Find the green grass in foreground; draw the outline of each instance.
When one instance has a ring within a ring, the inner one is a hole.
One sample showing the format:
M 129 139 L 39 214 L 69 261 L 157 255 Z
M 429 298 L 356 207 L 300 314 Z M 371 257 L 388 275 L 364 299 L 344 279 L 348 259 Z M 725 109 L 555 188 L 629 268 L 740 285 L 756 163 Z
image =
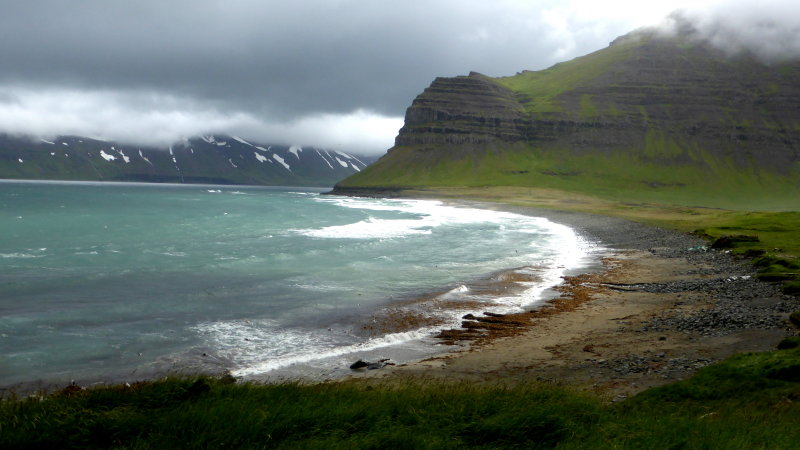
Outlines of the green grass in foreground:
M 88 390 L 69 390 L 44 398 L 14 399 L 0 402 L 0 448 L 401 448 L 547 448 L 557 446 L 561 448 L 796 448 L 800 438 L 800 348 L 769 353 L 740 355 L 704 369 L 687 381 L 651 390 L 618 404 L 609 404 L 595 396 L 552 385 L 532 384 L 503 387 L 454 383 L 410 381 L 377 386 L 355 383 L 312 385 L 236 385 L 213 379 L 178 379 Z

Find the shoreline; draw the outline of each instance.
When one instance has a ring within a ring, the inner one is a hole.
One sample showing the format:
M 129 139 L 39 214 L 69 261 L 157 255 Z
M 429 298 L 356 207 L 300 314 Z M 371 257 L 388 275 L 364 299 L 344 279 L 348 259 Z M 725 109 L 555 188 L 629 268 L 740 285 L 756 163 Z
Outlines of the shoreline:
M 274 383 L 297 381 L 314 383 L 358 380 L 381 383 L 426 378 L 487 383 L 515 383 L 536 380 L 566 384 L 607 393 L 620 398 L 654 386 L 684 379 L 700 368 L 739 352 L 770 350 L 792 331 L 786 319 L 792 310 L 800 309 L 800 299 L 781 294 L 776 286 L 754 280 L 752 266 L 723 252 L 690 250 L 706 243 L 697 237 L 613 217 L 577 212 L 567 212 L 462 199 L 394 196 L 439 201 L 459 206 L 501 211 L 540 217 L 572 228 L 578 236 L 600 244 L 604 253 L 590 256 L 592 260 L 603 259 L 605 264 L 587 266 L 567 272 L 563 282 L 533 310 L 496 317 L 488 316 L 464 320 L 473 324 L 467 330 L 478 331 L 478 338 L 460 339 L 458 333 L 440 334 L 439 343 L 457 344 L 421 360 L 333 377 L 280 377 L 275 371 L 243 381 Z M 56 391 L 64 385 L 33 381 L 12 391 Z M 145 378 L 155 380 L 171 373 L 186 376 L 223 374 L 178 370 Z M 734 307 L 719 306 L 716 300 L 723 293 Z M 106 379 L 93 385 L 115 385 L 129 380 Z
M 408 297 L 398 297 L 404 304 L 390 302 L 361 316 L 359 321 L 353 323 L 361 335 L 369 339 L 389 334 L 416 334 L 420 336 L 410 343 L 385 346 L 394 347 L 387 356 L 403 362 L 424 358 L 442 353 L 442 349 L 431 336 L 448 327 L 456 326 L 460 320 L 460 316 L 467 312 L 492 311 L 504 314 L 510 308 L 515 309 L 540 297 L 533 294 L 523 295 L 532 289 L 516 282 L 538 281 L 535 276 L 546 272 L 553 273 L 543 277 L 549 282 L 541 286 L 549 286 L 557 282 L 562 269 L 544 270 L 540 273 L 525 274 L 517 273 L 533 267 L 504 268 L 488 273 L 479 273 L 473 278 L 466 278 L 458 282 L 469 286 L 470 300 L 462 303 L 470 303 L 468 311 L 460 312 L 462 305 L 458 305 L 463 296 L 456 294 L 451 298 L 445 298 L 453 286 L 446 286 L 445 290 L 432 286 L 432 290 L 420 291 Z M 247 381 L 279 382 L 288 381 L 320 382 L 327 378 L 340 378 L 350 375 L 348 366 L 361 355 L 359 349 L 349 353 L 344 360 L 333 365 L 326 361 L 323 368 L 318 364 L 292 364 L 289 370 L 278 369 L 258 374 L 237 373 L 237 367 L 218 358 L 218 354 L 200 348 L 188 355 L 191 359 L 180 365 L 167 366 L 161 363 L 159 367 L 114 372 L 107 370 L 86 376 L 75 372 L 58 374 L 58 378 L 29 379 L 3 385 L 0 390 L 6 392 L 52 391 L 71 383 L 86 386 L 98 386 L 130 383 L 141 380 L 154 380 L 167 376 L 220 375 L 229 369 L 235 377 Z M 413 321 L 426 315 L 426 309 L 433 311 L 433 305 L 446 314 L 446 322 L 434 329 L 423 330 L 426 334 L 415 333 L 424 322 Z M 399 323 L 397 314 L 387 314 L 383 318 L 376 317 L 383 309 L 395 311 L 409 305 L 406 324 Z M 501 300 L 496 305 L 493 300 L 508 296 L 524 299 L 517 304 L 507 303 Z M 554 232 L 561 242 L 572 241 L 573 231 L 564 229 L 564 236 Z M 365 358 L 381 352 L 382 348 L 375 351 L 366 350 Z M 565 258 L 563 263 L 572 268 L 571 258 Z M 411 317 L 412 309 L 417 311 L 416 317 Z M 372 325 L 375 318 L 379 319 L 377 326 Z M 473 294 L 484 298 L 475 300 Z M 482 266 L 481 271 L 490 270 Z M 558 255 L 563 252 L 550 252 Z M 545 264 L 554 267 L 558 264 Z M 465 286 L 458 284 L 457 289 Z
M 347 367 L 358 360 L 375 361 L 373 368 L 387 361 L 387 366 L 412 364 L 416 361 L 446 355 L 464 350 L 467 342 L 448 342 L 437 337 L 443 332 L 458 324 L 464 314 L 480 314 L 483 310 L 492 315 L 513 314 L 529 308 L 537 308 L 558 295 L 557 289 L 564 275 L 576 274 L 601 267 L 601 258 L 605 249 L 599 249 L 595 241 L 586 238 L 571 226 L 553 221 L 541 214 L 525 214 L 517 211 L 494 208 L 486 204 L 461 201 L 443 201 L 431 198 L 422 199 L 396 197 L 392 199 L 435 201 L 452 207 L 512 213 L 533 218 L 542 218 L 559 227 L 566 227 L 580 249 L 580 256 L 568 268 L 531 265 L 503 268 L 461 281 L 460 284 L 440 287 L 397 298 L 377 308 L 353 324 L 365 336 L 381 340 L 390 336 L 417 335 L 400 343 L 392 343 L 308 361 L 294 363 L 265 372 L 240 375 L 234 371 L 233 375 L 245 382 L 270 383 L 298 382 L 305 383 L 335 382 L 347 379 L 354 373 Z M 554 271 L 562 274 L 556 279 L 547 274 Z M 469 294 L 465 298 L 458 291 L 462 289 Z M 335 358 L 345 356 L 336 364 L 332 364 Z M 514 303 L 519 299 L 526 299 L 528 303 Z M 499 302 L 503 299 L 512 299 L 511 303 Z
M 442 200 L 459 205 L 511 212 L 545 218 L 570 227 L 579 235 L 599 243 L 606 251 L 602 267 L 589 267 L 563 277 L 565 281 L 554 289 L 560 294 L 530 311 L 498 317 L 465 317 L 466 328 L 447 330 L 438 336 L 446 344 L 470 343 L 467 347 L 415 362 L 355 373 L 345 380 L 373 383 L 394 383 L 414 379 L 443 379 L 466 382 L 512 384 L 534 380 L 567 385 L 604 394 L 617 401 L 649 388 L 685 379 L 701 368 L 738 353 L 774 350 L 780 340 L 794 334 L 787 315 L 800 307 L 800 298 L 782 294 L 776 285 L 756 280 L 750 264 L 725 252 L 706 250 L 704 241 L 697 237 L 613 217 L 464 200 Z

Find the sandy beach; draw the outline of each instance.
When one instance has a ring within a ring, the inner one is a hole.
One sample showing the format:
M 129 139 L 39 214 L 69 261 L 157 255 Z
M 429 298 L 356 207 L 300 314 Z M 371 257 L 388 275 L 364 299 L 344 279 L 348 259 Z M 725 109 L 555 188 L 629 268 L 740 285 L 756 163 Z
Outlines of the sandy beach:
M 775 286 L 755 280 L 748 262 L 721 251 L 705 249 L 703 241 L 693 236 L 609 217 L 531 209 L 492 206 L 478 205 L 544 217 L 570 226 L 588 238 L 599 242 L 608 249 L 601 267 L 565 277 L 558 296 L 540 307 L 516 314 L 466 316 L 461 329 L 446 330 L 439 336 L 443 343 L 467 343 L 464 349 L 413 363 L 357 372 L 350 378 L 381 382 L 401 381 L 409 377 L 456 380 L 486 383 L 512 383 L 536 380 L 566 384 L 606 394 L 610 400 L 618 400 L 648 388 L 684 379 L 700 368 L 736 353 L 774 349 L 777 343 L 792 332 L 787 320 L 788 314 L 800 306 L 797 298 L 782 295 Z

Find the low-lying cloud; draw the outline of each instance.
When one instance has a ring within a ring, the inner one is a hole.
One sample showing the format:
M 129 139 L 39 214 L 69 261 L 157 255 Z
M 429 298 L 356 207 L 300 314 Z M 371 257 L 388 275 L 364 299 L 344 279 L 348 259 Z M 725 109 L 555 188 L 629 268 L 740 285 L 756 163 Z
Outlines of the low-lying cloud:
M 284 121 L 240 111 L 229 112 L 219 109 L 217 105 L 200 103 L 195 99 L 148 91 L 82 91 L 62 89 L 36 89 L 15 87 L 0 88 L 0 131 L 50 138 L 60 135 L 78 135 L 107 140 L 113 140 L 146 146 L 165 146 L 200 134 L 217 133 L 236 134 L 269 144 L 302 144 L 374 154 L 378 148 L 384 150 L 393 145 L 393 139 L 403 122 L 401 118 L 389 118 L 364 110 L 335 114 L 314 114 L 288 121 Z
M 224 114 L 202 105 L 197 105 L 195 100 L 144 91 L 91 91 L 64 89 L 37 89 L 13 87 L 1 87 L 0 92 L 0 130 L 43 137 L 52 137 L 56 135 L 81 135 L 101 139 L 112 139 L 144 145 L 157 145 L 168 144 L 196 134 L 203 129 L 222 130 L 235 126 L 255 126 L 258 120 L 244 113 Z
M 692 33 L 695 38 L 707 41 L 730 54 L 749 53 L 768 63 L 780 62 L 800 58 L 800 3 L 795 1 L 779 0 L 764 0 L 755 5 L 751 1 L 737 0 L 708 5 L 701 5 L 675 11 L 662 22 L 661 28 L 669 33 Z

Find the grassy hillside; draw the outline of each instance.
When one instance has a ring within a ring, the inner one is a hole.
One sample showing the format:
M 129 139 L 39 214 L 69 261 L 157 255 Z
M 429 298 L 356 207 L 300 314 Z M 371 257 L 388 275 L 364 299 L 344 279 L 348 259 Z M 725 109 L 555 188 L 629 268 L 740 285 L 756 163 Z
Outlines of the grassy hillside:
M 494 79 L 497 83 L 510 89 L 518 95 L 526 110 L 531 113 L 563 113 L 567 108 L 558 97 L 565 93 L 586 86 L 598 78 L 614 70 L 615 65 L 630 58 L 634 52 L 642 43 L 640 39 L 632 38 L 621 42 L 617 45 L 565 62 L 557 64 L 545 70 L 537 71 L 524 71 L 514 76 L 504 77 Z M 591 105 L 590 98 L 586 96 L 583 112 L 589 115 L 594 115 L 598 111 Z
M 746 170 L 737 168 L 732 161 L 713 159 L 699 150 L 695 156 L 705 159 L 704 166 L 659 164 L 644 154 L 622 151 L 606 154 L 576 156 L 565 150 L 547 150 L 518 145 L 507 148 L 495 148 L 480 154 L 472 153 L 460 158 L 428 152 L 423 149 L 404 148 L 402 152 L 391 152 L 376 165 L 341 182 L 340 187 L 393 187 L 398 188 L 506 186 L 556 189 L 620 201 L 656 202 L 671 205 L 716 207 L 737 210 L 763 210 L 767 211 L 800 210 L 800 176 L 781 176 L 756 167 Z M 658 152 L 663 148 L 658 141 L 644 147 L 646 151 Z M 416 153 L 409 159 L 408 153 Z

